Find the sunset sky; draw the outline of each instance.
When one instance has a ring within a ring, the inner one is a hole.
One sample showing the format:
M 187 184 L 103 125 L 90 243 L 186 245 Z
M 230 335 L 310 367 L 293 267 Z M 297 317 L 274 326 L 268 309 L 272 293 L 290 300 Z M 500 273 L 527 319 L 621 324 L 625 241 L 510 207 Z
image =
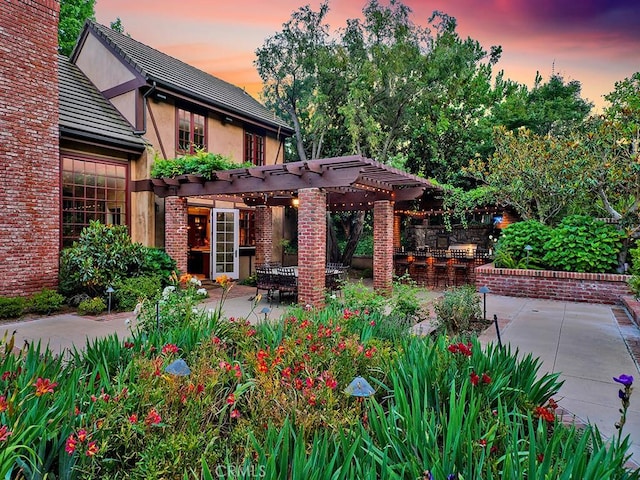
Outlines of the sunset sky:
M 433 10 L 439 10 L 457 18 L 459 35 L 478 40 L 486 51 L 493 45 L 501 45 L 504 53 L 496 68 L 504 70 L 506 77 L 531 86 L 537 70 L 547 80 L 553 71 L 563 76 L 565 81 L 578 80 L 582 85 L 582 95 L 600 107 L 604 104 L 603 95 L 612 91 L 615 83 L 640 70 L 640 0 L 403 0 L 413 10 L 412 21 L 425 27 Z M 266 38 L 281 30 L 282 25 L 298 7 L 308 3 L 317 11 L 320 1 L 280 0 L 96 0 L 96 20 L 105 25 L 120 16 L 126 32 L 139 41 L 241 87 L 257 97 L 261 88 L 259 77 L 253 64 L 256 49 L 261 46 Z M 328 22 L 332 31 L 345 26 L 345 18 L 360 17 L 365 0 L 330 0 Z M 380 0 L 380 4 L 388 4 L 388 0 Z

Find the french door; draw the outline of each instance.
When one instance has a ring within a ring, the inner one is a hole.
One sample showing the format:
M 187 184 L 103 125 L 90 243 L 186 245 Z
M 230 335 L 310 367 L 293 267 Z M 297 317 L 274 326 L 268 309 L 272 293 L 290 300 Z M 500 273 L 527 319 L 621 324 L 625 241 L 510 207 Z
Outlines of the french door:
M 238 210 L 232 209 L 212 209 L 211 214 L 211 236 L 212 240 L 211 259 L 211 279 L 215 280 L 216 277 L 224 274 L 234 279 L 238 279 L 239 275 L 238 240 Z

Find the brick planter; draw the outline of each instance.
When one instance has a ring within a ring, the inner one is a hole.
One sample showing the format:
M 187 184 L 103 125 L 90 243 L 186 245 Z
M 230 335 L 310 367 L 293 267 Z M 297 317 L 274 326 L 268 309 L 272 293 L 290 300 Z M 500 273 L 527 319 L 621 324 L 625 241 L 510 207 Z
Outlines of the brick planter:
M 619 303 L 621 296 L 630 295 L 628 284 L 629 275 L 583 273 L 556 271 L 494 268 L 492 263 L 475 268 L 476 283 L 478 287 L 487 285 L 494 294 L 509 296 L 539 298 L 566 301 L 612 304 Z

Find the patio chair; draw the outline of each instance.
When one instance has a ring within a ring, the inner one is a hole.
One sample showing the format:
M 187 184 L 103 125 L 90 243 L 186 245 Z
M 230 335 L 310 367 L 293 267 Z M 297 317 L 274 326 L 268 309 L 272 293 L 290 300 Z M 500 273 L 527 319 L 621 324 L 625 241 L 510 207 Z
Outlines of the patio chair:
M 438 287 L 442 281 L 446 288 L 449 284 L 449 274 L 448 251 L 440 249 L 431 250 L 431 254 L 433 258 L 434 280 L 434 286 Z
M 296 300 L 298 295 L 298 279 L 295 268 L 283 267 L 277 269 L 277 284 L 276 288 L 278 291 L 278 299 L 280 303 L 283 294 L 288 295 L 292 295 Z
M 334 291 L 340 290 L 346 279 L 347 273 L 349 267 L 341 263 L 326 263 L 325 283 L 325 287 L 327 290 Z

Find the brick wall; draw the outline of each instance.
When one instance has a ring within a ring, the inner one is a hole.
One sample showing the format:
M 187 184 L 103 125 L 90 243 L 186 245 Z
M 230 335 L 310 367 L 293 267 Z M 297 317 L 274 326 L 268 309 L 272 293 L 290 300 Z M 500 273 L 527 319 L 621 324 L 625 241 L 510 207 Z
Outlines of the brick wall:
M 165 250 L 177 263 L 177 269 L 182 273 L 187 273 L 188 251 L 188 212 L 187 199 L 179 197 L 166 197 L 165 202 Z
M 324 296 L 326 259 L 326 194 L 318 188 L 299 190 L 298 231 L 298 301 L 302 304 L 320 308 L 324 306 L 325 300 Z
M 373 267 L 373 282 L 374 290 L 382 294 L 392 294 L 393 265 L 393 248 L 394 226 L 393 204 L 389 201 L 376 201 L 374 204 L 374 244 Z
M 58 118 L 57 30 L 59 7 L 58 0 L 2 0 L 0 21 L 0 128 L 0 296 L 26 295 L 44 288 L 56 288 L 58 280 L 58 258 L 60 235 L 60 172 Z
M 487 285 L 494 294 L 509 296 L 538 298 L 567 301 L 613 304 L 618 303 L 621 297 L 625 295 L 631 295 L 627 282 L 630 276 L 615 274 L 595 274 L 557 271 L 511 269 L 493 268 L 492 264 L 480 266 L 475 269 L 475 282 L 478 287 Z
M 272 262 L 273 238 L 273 232 L 272 211 L 271 207 L 265 206 L 257 206 L 255 213 L 255 225 L 256 247 L 255 262 L 257 266 Z

